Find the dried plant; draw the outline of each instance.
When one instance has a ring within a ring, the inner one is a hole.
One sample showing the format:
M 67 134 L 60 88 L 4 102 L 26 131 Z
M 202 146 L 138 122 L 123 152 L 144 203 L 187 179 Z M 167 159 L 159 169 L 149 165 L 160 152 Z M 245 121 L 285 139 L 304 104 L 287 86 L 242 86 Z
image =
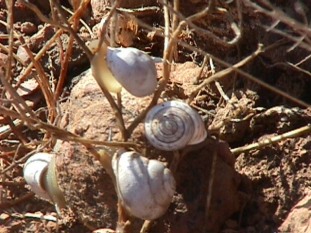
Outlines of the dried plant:
M 7 181 L 6 174 L 25 161 L 33 153 L 44 150 L 48 151 L 52 149 L 57 139 L 79 142 L 87 147 L 97 160 L 99 156 L 95 148 L 97 144 L 111 147 L 134 148 L 143 147 L 138 143 L 131 142 L 132 133 L 143 120 L 150 109 L 158 103 L 170 80 L 171 67 L 178 58 L 178 50 L 190 51 L 196 53 L 198 57 L 209 59 L 217 64 L 213 74 L 205 78 L 189 96 L 187 100 L 188 104 L 194 104 L 202 91 L 212 84 L 230 75 L 248 80 L 286 99 L 290 102 L 304 108 L 309 108 L 310 104 L 256 77 L 245 68 L 263 53 L 273 50 L 275 46 L 284 41 L 288 44 L 286 53 L 300 49 L 310 53 L 311 49 L 311 31 L 303 3 L 299 1 L 294 3 L 296 13 L 301 19 L 294 18 L 284 12 L 277 6 L 266 0 L 242 0 L 228 1 L 222 4 L 215 0 L 210 0 L 208 5 L 204 9 L 189 16 L 184 16 L 180 10 L 181 1 L 177 0 L 171 1 L 163 0 L 159 2 L 163 10 L 164 25 L 160 29 L 147 24 L 141 20 L 135 19 L 139 27 L 156 35 L 163 38 L 163 55 L 161 59 L 163 64 L 163 73 L 156 90 L 149 104 L 127 128 L 122 114 L 121 97 L 117 100 L 99 80 L 99 74 L 95 72 L 94 76 L 113 110 L 118 123 L 120 136 L 118 141 L 98 141 L 86 139 L 65 130 L 58 126 L 59 111 L 58 106 L 62 99 L 62 94 L 68 74 L 68 68 L 74 44 L 77 42 L 91 63 L 93 55 L 77 32 L 81 21 L 82 13 L 88 8 L 89 0 L 81 1 L 71 17 L 67 18 L 63 6 L 57 1 L 51 0 L 52 17 L 46 17 L 37 6 L 25 0 L 19 1 L 33 11 L 42 22 L 55 28 L 55 33 L 37 53 L 33 53 L 24 37 L 13 26 L 14 19 L 13 0 L 5 0 L 8 13 L 7 22 L 0 22 L 7 27 L 7 44 L 0 46 L 0 51 L 9 55 L 6 65 L 0 68 L 0 95 L 0 148 L 1 186 Z M 183 39 L 183 35 L 189 35 L 193 30 L 198 37 L 203 36 L 216 44 L 225 48 L 233 48 L 237 47 L 245 35 L 245 23 L 243 13 L 246 8 L 251 8 L 256 17 L 263 16 L 270 20 L 260 21 L 260 27 L 267 33 L 278 35 L 280 39 L 272 44 L 262 44 L 258 42 L 255 49 L 232 64 L 227 60 L 211 53 Z M 35 67 L 35 77 L 44 97 L 46 117 L 42 120 L 42 109 L 32 109 L 20 95 L 17 90 L 33 71 Z M 40 61 L 50 48 L 56 45 L 62 51 L 61 58 L 62 68 L 58 78 L 49 77 L 44 70 Z M 114 28 L 116 14 L 133 17 L 145 11 L 159 10 L 159 7 L 147 7 L 139 9 L 126 9 L 118 7 L 121 1 L 116 1 L 111 7 L 105 23 L 100 32 L 105 35 L 110 28 Z M 262 147 L 289 137 L 293 137 L 311 132 L 310 124 L 303 127 L 265 141 L 231 150 L 235 154 Z M 204 21 L 214 17 L 221 17 L 226 18 L 231 30 L 231 37 L 224 39 L 214 31 L 202 26 Z M 288 60 L 280 61 L 279 65 L 294 70 L 307 79 L 311 77 L 310 71 L 306 68 L 310 62 L 310 55 L 306 55 L 295 62 Z M 30 59 L 30 63 L 25 65 L 14 51 L 15 43 L 21 44 Z M 1 209 L 10 207 L 32 196 L 27 194 L 19 199 L 9 202 L 0 203 Z M 58 40 L 63 33 L 69 33 L 68 47 L 64 52 Z M 16 62 L 20 62 L 23 67 L 18 80 L 13 72 L 13 67 Z M 211 188 L 207 197 L 206 213 L 210 207 Z M 140 232 L 146 232 L 151 223 L 147 220 Z M 26 136 L 29 131 L 35 131 L 37 136 L 33 138 Z M 102 35 L 98 47 L 107 42 Z M 10 135 L 14 135 L 15 142 L 7 142 Z M 218 89 L 222 96 L 226 95 L 218 84 Z M 234 11 L 227 5 L 235 3 Z M 212 188 L 213 180 L 213 173 L 209 181 Z M 5 191 L 1 191 L 1 195 L 5 195 Z M 207 62 L 202 65 L 203 69 Z

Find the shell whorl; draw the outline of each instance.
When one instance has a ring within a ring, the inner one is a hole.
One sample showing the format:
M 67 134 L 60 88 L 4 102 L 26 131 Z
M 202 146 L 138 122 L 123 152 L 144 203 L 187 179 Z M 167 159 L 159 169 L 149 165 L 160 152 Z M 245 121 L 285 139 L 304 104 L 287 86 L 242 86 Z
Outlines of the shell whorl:
M 187 104 L 180 101 L 169 101 L 157 105 L 152 108 L 148 113 L 145 119 L 145 133 L 147 138 L 152 145 L 158 149 L 169 151 L 176 150 L 180 149 L 188 145 L 196 144 L 202 142 L 206 137 L 207 133 L 202 119 L 200 115 Z
M 46 174 L 49 164 L 52 159 L 53 155 L 48 153 L 37 153 L 33 155 L 25 162 L 24 169 L 23 168 L 24 177 L 26 181 L 30 186 L 32 191 L 40 197 L 44 199 L 49 200 L 51 199 L 50 196 L 44 186 L 43 182 L 44 178 L 43 178 Z
M 150 160 L 133 151 L 127 151 L 125 152 L 121 152 L 118 157 L 115 155 L 112 161 L 112 167 L 116 178 L 117 192 L 118 196 L 126 210 L 132 215 L 141 219 L 150 220 L 158 218 L 165 213 L 169 206 L 175 191 L 176 186 L 174 178 L 168 167 L 167 169 L 162 162 L 155 160 Z

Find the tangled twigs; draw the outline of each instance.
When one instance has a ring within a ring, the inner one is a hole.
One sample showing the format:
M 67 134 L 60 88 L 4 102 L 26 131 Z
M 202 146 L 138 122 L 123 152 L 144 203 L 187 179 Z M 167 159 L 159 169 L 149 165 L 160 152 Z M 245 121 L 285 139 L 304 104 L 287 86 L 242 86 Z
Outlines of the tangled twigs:
M 202 17 L 208 13 L 212 8 L 209 6 L 214 6 L 211 3 L 208 7 L 201 11 L 195 14 L 190 16 L 184 20 L 181 21 L 178 25 L 175 31 L 173 32 L 167 45 L 164 45 L 163 60 L 163 78 L 160 82 L 158 88 L 154 94 L 154 95 L 151 101 L 147 107 L 147 108 L 142 111 L 140 115 L 135 118 L 135 119 L 128 128 L 127 130 L 129 134 L 130 135 L 140 122 L 143 120 L 147 113 L 157 102 L 165 88 L 168 81 L 169 81 L 171 64 L 172 60 L 172 53 L 174 48 L 178 41 L 178 39 L 177 39 L 181 32 L 183 28 L 187 25 L 187 21 L 191 21 L 196 20 Z M 166 23 L 165 27 L 169 27 L 168 22 L 166 19 Z
M 11 102 L 15 108 L 17 112 L 13 111 L 11 112 L 14 112 L 16 114 L 17 118 L 21 118 L 23 120 L 28 118 L 31 117 L 34 119 L 37 119 L 36 115 L 32 112 L 32 111 L 27 105 L 24 100 L 20 97 L 14 88 L 12 87 L 4 76 L 3 74 L 3 70 L 0 70 L 0 79 L 5 89 L 9 94 L 12 100 L 12 102 Z M 3 115 L 6 112 L 2 112 Z
M 95 72 L 92 73 L 94 77 L 108 101 L 115 114 L 116 118 L 118 122 L 118 125 L 121 132 L 122 140 L 126 142 L 129 136 L 129 135 L 126 129 L 123 117 L 121 110 L 105 86 L 100 79 L 100 74 L 99 76 L 98 68 L 95 68 Z M 62 20 L 66 25 L 67 29 L 70 33 L 76 40 L 81 47 L 85 52 L 91 62 L 93 58 L 93 54 L 91 52 L 83 42 L 79 36 L 77 34 L 71 27 L 71 26 L 64 16 L 62 12 L 62 9 L 58 2 L 54 2 L 55 6 L 57 9 Z M 111 12 L 114 12 L 118 1 L 115 4 L 114 10 L 111 10 Z
M 248 79 L 279 95 L 289 100 L 298 105 L 305 107 L 309 107 L 310 105 L 299 99 L 269 84 L 264 82 L 250 74 L 246 72 L 235 66 L 241 62 L 243 62 L 243 60 L 238 63 L 234 65 L 230 64 L 222 59 L 208 53 L 202 49 L 198 48 L 199 47 L 192 46 L 176 38 L 171 37 L 171 40 L 175 40 L 178 44 L 191 51 L 196 52 L 205 56 L 208 56 L 216 62 L 223 66 L 228 68 L 222 71 L 215 73 L 212 77 L 216 76 L 219 80 L 222 76 L 223 78 L 225 74 L 229 74 L 235 72 Z M 151 107 L 144 110 L 135 120 L 129 127 L 129 133 L 142 121 L 145 116 L 147 112 L 152 106 L 156 104 L 156 100 L 153 100 L 150 104 Z M 141 21 L 137 20 L 141 26 L 149 30 L 153 30 L 153 28 Z M 197 94 L 197 91 L 188 103 L 190 103 Z M 258 51 L 258 56 L 262 51 L 255 50 L 256 54 Z M 265 51 L 268 51 L 271 46 L 265 48 Z M 156 34 L 159 36 L 164 36 L 160 34 Z M 184 20 L 188 23 L 187 19 Z M 246 60 L 249 56 L 245 58 Z M 209 82 L 211 81 L 206 81 Z
M 63 33 L 63 29 L 59 29 L 53 36 L 51 39 L 49 39 L 39 52 L 35 55 L 35 60 L 38 61 L 46 52 L 52 45 L 57 38 Z M 27 67 L 23 73 L 21 79 L 20 77 L 20 81 L 15 85 L 18 86 L 19 86 L 29 74 L 31 71 L 33 64 L 34 63 L 30 63 Z M 71 18 L 70 16 L 69 22 L 70 22 L 76 18 L 79 14 L 80 12 L 80 8 L 76 11 L 75 11 L 73 16 Z M 40 30 L 44 30 L 44 27 L 43 29 Z
M 235 155 L 255 149 L 259 149 L 272 144 L 288 138 L 292 138 L 297 137 L 304 134 L 311 133 L 311 124 L 310 124 L 294 130 L 293 130 L 277 136 L 262 140 L 263 141 L 258 142 L 248 145 L 240 147 L 233 149 L 231 149 L 231 152 Z
M 189 103 L 193 100 L 202 88 L 207 85 L 213 81 L 218 80 L 233 72 L 234 71 L 255 83 L 256 83 L 265 88 L 301 106 L 306 107 L 310 107 L 310 105 L 303 101 L 296 98 L 296 97 L 292 96 L 286 92 L 279 89 L 263 81 L 244 71 L 239 68 L 244 65 L 249 61 L 264 51 L 266 51 L 270 48 L 263 49 L 261 44 L 259 44 L 257 50 L 253 53 L 239 62 L 234 65 L 230 65 L 230 64 L 210 54 L 209 54 L 202 50 L 194 47 L 182 42 L 179 43 L 186 48 L 196 51 L 204 55 L 209 56 L 215 61 L 229 68 L 218 72 L 211 76 L 204 82 L 193 91 L 190 95 L 188 102 Z
M 55 99 L 59 99 L 58 98 L 61 94 L 62 93 L 64 84 L 67 76 L 68 66 L 69 61 L 72 54 L 74 40 L 73 35 L 70 35 L 70 36 L 66 52 L 65 51 L 65 55 L 63 58 L 61 73 L 60 73 L 57 85 L 55 91 Z M 88 1 L 82 1 L 79 6 L 79 7 L 76 11 L 78 12 L 76 18 L 74 18 L 73 27 L 74 31 L 77 31 L 81 15 L 83 11 L 84 10 L 85 10 L 87 5 L 90 0 L 86 0 Z M 51 1 L 51 6 L 53 5 L 54 1 Z
M 59 14 L 59 16 L 61 20 L 65 25 L 65 26 L 59 23 L 52 20 L 48 19 L 44 16 L 42 14 L 35 5 L 32 4 L 23 0 L 22 1 L 23 3 L 37 14 L 39 18 L 45 22 L 47 22 L 69 32 L 75 39 L 81 48 L 83 49 L 87 56 L 90 61 L 94 58 L 92 53 L 70 25 L 70 24 L 65 17 L 63 13 L 63 11 L 60 5 L 57 1 L 53 1 L 53 4 L 57 10 Z M 110 93 L 109 93 L 107 89 L 99 80 L 99 76 L 97 71 L 95 70 L 94 74 L 93 75 L 98 83 L 103 93 L 107 99 L 116 116 L 121 133 L 122 137 L 122 140 L 125 141 L 128 139 L 129 135 L 127 132 L 121 111 L 121 110 L 117 105 Z M 111 17 L 113 12 L 115 11 L 117 3 L 111 10 Z M 80 5 L 79 9 L 76 11 L 80 11 L 79 10 L 82 6 Z
M 49 108 L 49 115 L 48 119 L 52 122 L 56 115 L 55 110 L 55 106 L 56 106 L 55 102 L 53 98 L 52 91 L 49 85 L 48 80 L 40 64 L 34 57 L 32 53 L 26 43 L 24 39 L 20 34 L 13 30 L 10 30 L 10 33 L 13 33 L 13 36 L 19 39 L 20 42 L 31 60 L 31 64 L 35 66 L 38 72 L 38 78 L 36 75 L 35 77 L 42 90 L 44 96 L 47 104 Z M 12 53 L 12 43 L 10 42 L 8 51 L 9 57 L 8 61 L 9 63 L 6 70 L 6 80 L 9 80 L 8 81 L 7 85 L 11 85 L 8 83 L 10 82 L 12 78 L 11 69 L 12 56 L 10 56 L 10 53 Z M 17 58 L 18 61 L 22 63 L 19 58 L 14 55 L 13 57 Z M 7 23 L 6 26 L 9 27 L 9 23 Z M 15 86 L 17 87 L 20 85 L 18 84 Z M 11 87 L 6 87 L 9 88 Z
M 291 17 L 287 14 L 277 7 L 272 5 L 269 1 L 263 0 L 259 3 L 255 1 L 247 0 L 243 0 L 246 6 L 249 6 L 253 8 L 257 11 L 262 13 L 272 19 L 272 25 L 259 25 L 262 27 L 268 32 L 272 32 L 282 36 L 284 38 L 286 38 L 295 43 L 291 47 L 287 49 L 287 53 L 293 50 L 297 47 L 299 47 L 310 52 L 311 50 L 311 30 L 308 24 L 307 15 L 306 17 L 307 9 L 299 0 L 294 3 L 295 7 L 295 11 L 300 15 L 304 22 L 298 22 L 295 18 Z M 288 26 L 289 30 L 279 29 L 277 27 L 280 23 Z
M 190 104 L 199 92 L 201 90 L 205 87 L 212 82 L 216 81 L 220 79 L 241 67 L 246 64 L 252 59 L 262 52 L 263 52 L 263 50 L 262 45 L 259 44 L 257 49 L 254 53 L 247 57 L 243 59 L 243 60 L 228 68 L 218 72 L 211 76 L 198 86 L 190 95 L 188 101 Z
M 48 77 L 46 76 L 44 71 L 41 65 L 38 61 L 36 61 L 31 51 L 28 46 L 27 46 L 23 37 L 19 35 L 19 39 L 32 62 L 38 73 L 38 76 L 35 76 L 38 83 L 41 88 L 47 104 L 49 113 L 48 120 L 52 123 L 56 117 L 56 102 L 54 98 L 53 99 L 53 94 L 50 86 L 48 81 Z
M 126 147 L 124 148 L 131 147 L 137 149 L 140 147 L 137 143 L 129 142 L 118 142 L 100 141 L 92 140 L 80 137 L 80 136 L 74 134 L 50 124 L 43 122 L 37 118 L 25 117 L 23 119 L 19 113 L 1 106 L 0 107 L 0 111 L 5 115 L 9 116 L 13 118 L 19 118 L 24 121 L 24 124 L 33 129 L 35 129 L 39 130 L 43 132 L 48 132 L 52 134 L 55 138 L 60 139 L 66 141 L 74 141 L 79 142 L 83 144 L 87 144 L 102 145 L 112 147 Z
M 254 2 L 250 0 L 243 0 L 244 3 L 265 14 L 271 17 L 271 18 L 284 23 L 291 27 L 292 29 L 293 30 L 301 34 L 307 35 L 311 38 L 311 30 L 309 26 L 301 23 L 285 14 L 284 12 L 280 10 L 276 7 L 272 5 L 269 1 L 265 0 L 261 0 L 264 4 L 270 8 L 270 10 L 262 7 L 257 3 Z

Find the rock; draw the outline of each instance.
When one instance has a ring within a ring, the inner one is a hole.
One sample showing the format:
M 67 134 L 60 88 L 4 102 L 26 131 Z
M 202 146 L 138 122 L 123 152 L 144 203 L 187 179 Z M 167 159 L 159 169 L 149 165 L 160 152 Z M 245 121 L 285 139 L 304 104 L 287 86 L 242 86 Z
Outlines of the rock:
M 30 22 L 25 22 L 21 24 L 21 32 L 27 35 L 31 35 L 35 33 L 37 30 L 37 29 L 36 25 Z
M 204 228 L 212 232 L 217 232 L 228 218 L 240 209 L 243 203 L 240 199 L 239 186 L 241 182 L 241 177 L 234 169 L 234 157 L 230 151 L 227 143 L 212 140 L 185 150 L 185 155 L 176 171 L 177 191 L 174 196 L 172 203 L 165 215 L 155 221 L 150 232 L 168 232 L 167 226 L 171 227 L 169 232 L 181 232 L 185 233 L 196 232 L 202 232 Z M 57 159 L 58 175 L 61 187 L 64 191 L 66 201 L 70 202 L 70 207 L 81 220 L 85 224 L 94 228 L 104 227 L 113 228 L 117 219 L 116 210 L 116 195 L 110 178 L 86 150 L 83 146 L 79 146 L 74 143 L 65 143 L 59 146 L 60 155 Z M 95 140 L 116 140 L 118 135 L 118 127 L 113 111 L 90 72 L 88 71 L 76 78 L 80 81 L 73 87 L 68 101 L 61 106 L 64 114 L 61 123 L 61 127 L 82 137 Z M 151 96 L 143 98 L 137 98 L 122 90 L 123 117 L 127 127 L 136 118 L 150 102 Z M 171 90 L 171 86 L 168 87 L 169 93 L 164 93 L 169 98 L 175 98 L 181 90 L 184 94 L 184 89 L 193 88 L 194 73 L 199 71 L 197 66 L 189 63 L 187 72 L 177 72 L 184 64 L 177 64 L 174 68 L 176 77 L 171 80 L 173 86 L 180 82 L 178 91 Z M 143 124 L 140 124 L 135 130 L 128 141 L 140 141 L 143 145 L 143 153 L 146 157 L 156 159 L 169 164 L 173 157 L 173 152 L 166 152 L 155 149 L 145 140 Z M 133 222 L 133 232 L 139 232 L 141 221 L 136 219 Z M 217 154 L 217 158 L 214 175 L 211 171 L 213 156 Z M 210 208 L 206 210 L 207 195 L 212 195 Z M 209 184 L 212 173 L 214 185 L 209 191 Z M 158 76 L 161 78 L 162 72 L 161 64 L 158 64 Z
M 8 55 L 4 54 L 5 53 L 0 53 L 0 67 L 6 67 L 8 58 Z
M 17 55 L 22 63 L 24 65 L 28 65 L 26 64 L 30 63 L 30 58 L 26 51 L 26 50 L 23 46 L 19 46 L 17 50 Z
M 307 233 L 311 232 L 311 190 L 309 190 L 304 198 L 297 203 L 292 209 L 285 220 L 279 228 L 278 230 L 281 232 L 288 232 L 303 233 Z
M 60 145 L 59 151 L 56 156 L 56 170 L 58 183 L 65 197 L 66 203 L 84 225 L 93 230 L 100 227 L 116 228 L 117 218 L 117 198 L 112 181 L 99 162 L 94 159 L 85 147 L 73 142 L 65 142 Z
M 29 42 L 30 42 L 30 47 L 33 52 L 38 52 L 54 34 L 55 32 L 54 27 L 50 25 L 46 25 L 48 26 L 45 26 L 36 33 L 37 34 L 32 35 Z
M 110 1 L 108 0 L 103 0 L 105 1 L 99 0 L 91 0 L 91 6 L 94 18 L 98 20 L 100 20 L 100 19 L 107 10 L 107 7 L 110 6 Z M 138 8 L 148 6 L 152 6 L 157 5 L 157 1 L 155 0 L 127 0 L 123 1 L 120 1 L 120 7 L 123 8 Z

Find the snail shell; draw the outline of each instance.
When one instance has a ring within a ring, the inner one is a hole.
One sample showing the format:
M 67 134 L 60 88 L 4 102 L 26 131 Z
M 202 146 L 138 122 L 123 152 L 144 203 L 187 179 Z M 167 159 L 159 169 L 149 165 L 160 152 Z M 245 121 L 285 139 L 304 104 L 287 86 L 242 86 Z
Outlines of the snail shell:
M 143 52 L 135 48 L 127 47 L 129 48 L 117 48 L 107 47 L 104 43 L 101 48 L 96 52 L 92 60 L 91 65 L 94 73 L 94 68 L 98 69 L 102 82 L 110 92 L 120 93 L 122 87 L 125 89 L 131 94 L 137 97 L 142 97 L 150 95 L 155 91 L 157 84 L 157 73 L 155 64 L 150 56 Z M 89 43 L 89 47 L 94 51 L 95 43 Z
M 156 105 L 150 110 L 146 116 L 145 121 L 145 133 L 147 138 L 152 145 L 158 149 L 168 151 L 177 150 L 182 148 L 188 145 L 192 145 L 197 144 L 203 141 L 207 137 L 207 132 L 205 128 L 204 123 L 200 115 L 187 104 L 180 101 L 169 101 L 161 104 Z
M 24 166 L 23 172 L 25 180 L 30 186 L 32 191 L 40 197 L 46 200 L 48 200 L 54 203 L 56 208 L 57 212 L 60 213 L 60 208 L 64 208 L 66 206 L 63 194 L 59 188 L 56 178 L 55 169 L 55 155 L 48 153 L 36 153 L 27 160 Z
M 175 191 L 175 181 L 169 169 L 165 167 L 162 163 L 156 160 L 150 160 L 142 156 L 136 152 L 128 152 L 130 151 L 113 156 L 112 165 L 116 179 L 117 193 L 125 209 L 132 215 L 141 219 L 148 220 L 156 219 L 165 213 L 169 206 Z
M 26 162 L 23 169 L 23 175 L 28 185 L 30 185 L 32 191 L 37 195 L 42 198 L 47 200 L 51 200 L 51 199 L 48 193 L 44 187 L 43 178 L 46 174 L 47 172 L 48 166 L 53 156 L 52 154 L 46 153 L 37 153 L 33 155 L 32 155 Z

